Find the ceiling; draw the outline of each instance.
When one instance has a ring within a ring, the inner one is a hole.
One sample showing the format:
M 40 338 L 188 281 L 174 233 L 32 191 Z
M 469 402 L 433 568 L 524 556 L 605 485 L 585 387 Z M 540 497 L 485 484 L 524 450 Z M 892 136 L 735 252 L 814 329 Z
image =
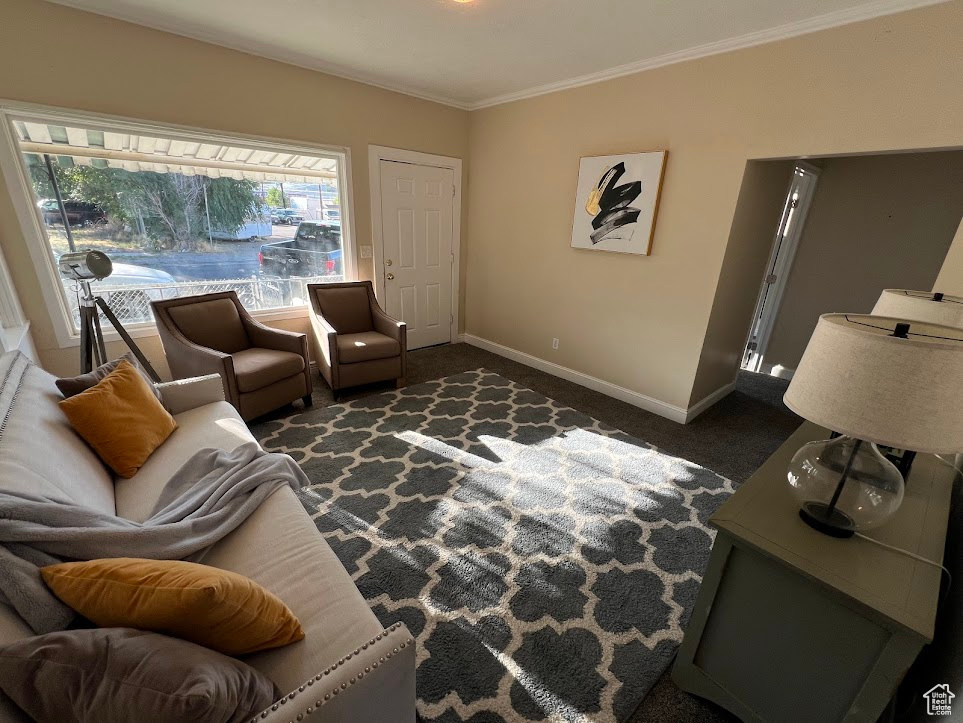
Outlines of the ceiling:
M 288 0 L 54 0 L 63 4 L 461 107 L 476 108 L 693 58 L 748 46 L 942 1 L 934 0 L 542 0 Z

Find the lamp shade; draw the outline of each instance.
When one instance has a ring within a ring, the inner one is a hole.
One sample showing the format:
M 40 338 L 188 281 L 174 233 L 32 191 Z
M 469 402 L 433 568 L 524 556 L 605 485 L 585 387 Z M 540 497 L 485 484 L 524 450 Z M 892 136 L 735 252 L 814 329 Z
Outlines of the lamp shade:
M 918 452 L 953 453 L 963 451 L 963 329 L 877 316 L 849 314 L 829 314 L 821 316 L 784 397 L 787 406 L 802 417 L 836 432 L 870 442 Z M 896 335 L 898 324 L 908 328 L 905 338 Z
M 934 324 L 963 328 L 963 297 L 900 289 L 886 289 L 881 294 L 872 312 L 873 315 L 927 322 Z

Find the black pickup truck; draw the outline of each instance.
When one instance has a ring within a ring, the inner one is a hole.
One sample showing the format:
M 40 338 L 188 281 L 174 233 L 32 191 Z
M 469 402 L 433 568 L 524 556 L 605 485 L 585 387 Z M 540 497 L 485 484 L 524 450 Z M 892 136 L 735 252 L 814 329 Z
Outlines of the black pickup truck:
M 298 225 L 294 239 L 264 244 L 260 247 L 258 256 L 260 276 L 270 278 L 282 278 L 328 276 L 338 276 L 343 274 L 343 260 L 341 231 L 339 226 L 320 222 L 303 221 Z

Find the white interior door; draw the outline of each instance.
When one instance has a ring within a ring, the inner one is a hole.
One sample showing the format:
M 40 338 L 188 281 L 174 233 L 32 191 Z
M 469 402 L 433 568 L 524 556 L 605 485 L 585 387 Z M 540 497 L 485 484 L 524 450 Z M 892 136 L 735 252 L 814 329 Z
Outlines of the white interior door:
M 386 313 L 407 323 L 408 349 L 414 349 L 451 341 L 453 256 L 452 251 L 453 226 L 454 174 L 453 169 L 392 161 L 380 160 L 382 214 L 383 268 L 375 270 L 384 278 L 384 304 Z

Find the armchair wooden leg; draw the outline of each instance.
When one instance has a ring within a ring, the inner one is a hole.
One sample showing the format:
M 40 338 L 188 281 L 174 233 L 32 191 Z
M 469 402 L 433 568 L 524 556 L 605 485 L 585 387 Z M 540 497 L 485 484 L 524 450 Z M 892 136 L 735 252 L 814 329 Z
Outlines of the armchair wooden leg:
M 308 394 L 301 398 L 303 403 L 306 408 L 313 406 L 312 395 Z
M 404 388 L 407 384 L 407 377 L 401 377 L 396 379 L 395 383 L 396 389 Z

